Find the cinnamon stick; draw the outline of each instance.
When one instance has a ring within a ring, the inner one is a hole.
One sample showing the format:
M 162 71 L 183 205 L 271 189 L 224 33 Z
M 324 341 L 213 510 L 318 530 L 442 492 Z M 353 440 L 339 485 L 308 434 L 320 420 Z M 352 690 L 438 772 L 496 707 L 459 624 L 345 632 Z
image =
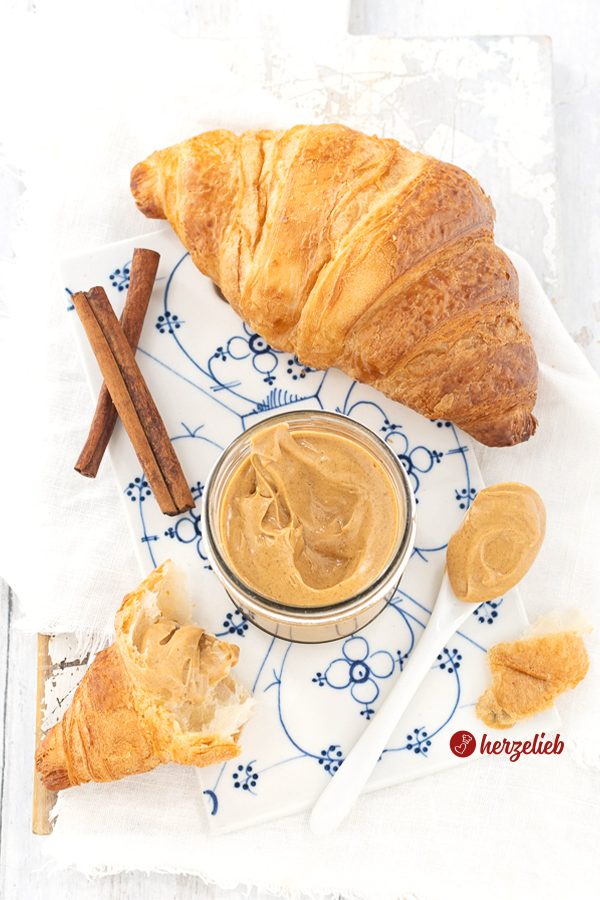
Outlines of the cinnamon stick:
M 85 330 L 114 404 L 126 430 L 151 489 L 163 513 L 175 516 L 196 506 L 164 425 L 132 351 L 103 288 L 95 287 L 88 292 L 79 292 L 72 295 L 71 299 Z
M 160 258 L 158 253 L 148 249 L 136 248 L 133 253 L 126 301 L 120 320 L 121 327 L 134 353 L 136 351 L 153 287 Z M 101 462 L 118 418 L 118 414 L 105 382 L 100 391 L 95 412 L 87 439 L 75 465 L 75 469 L 86 477 L 96 477 Z

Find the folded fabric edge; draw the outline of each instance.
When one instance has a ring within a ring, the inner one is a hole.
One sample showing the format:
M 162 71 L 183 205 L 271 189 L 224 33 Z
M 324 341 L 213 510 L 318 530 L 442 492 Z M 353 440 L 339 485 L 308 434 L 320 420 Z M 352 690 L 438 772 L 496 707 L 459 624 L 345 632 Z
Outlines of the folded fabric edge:
M 44 851 L 49 860 L 43 871 L 50 874 L 72 868 L 91 880 L 137 872 L 148 875 L 172 875 L 198 878 L 204 885 L 217 887 L 222 890 L 243 892 L 240 896 L 249 896 L 255 888 L 265 892 L 275 900 L 338 900 L 342 897 L 346 900 L 396 900 L 400 896 L 405 900 L 431 900 L 431 898 L 410 891 L 404 892 L 395 887 L 392 892 L 358 892 L 351 886 L 324 887 L 304 889 L 297 889 L 265 879 L 255 879 L 250 883 L 232 879 L 211 877 L 199 871 L 190 871 L 179 866 L 129 867 L 124 863 L 99 863 L 91 859 L 84 860 L 80 844 L 75 850 L 71 836 L 67 836 L 64 845 L 57 820 L 60 815 L 61 797 L 60 794 L 51 816 L 55 823 L 55 830 L 46 840 Z
M 538 288 L 547 300 L 547 307 L 545 311 L 549 313 L 549 318 L 556 333 L 560 333 L 562 337 L 568 338 L 568 346 L 577 352 L 571 355 L 571 362 L 578 366 L 576 377 L 589 380 L 600 388 L 600 375 L 594 368 L 580 346 L 574 341 L 543 288 L 529 260 L 513 249 L 501 246 L 501 249 L 505 252 L 516 268 L 520 279 L 527 282 L 528 289 Z M 528 311 L 520 302 L 520 312 L 523 319 L 527 319 Z
M 30 635 L 43 634 L 51 637 L 59 635 L 72 637 L 73 656 L 77 658 L 87 657 L 91 660 L 96 654 L 111 644 L 114 640 L 114 633 L 101 632 L 79 627 L 68 627 L 62 622 L 51 622 L 40 623 L 36 616 L 26 614 L 12 623 L 19 631 Z

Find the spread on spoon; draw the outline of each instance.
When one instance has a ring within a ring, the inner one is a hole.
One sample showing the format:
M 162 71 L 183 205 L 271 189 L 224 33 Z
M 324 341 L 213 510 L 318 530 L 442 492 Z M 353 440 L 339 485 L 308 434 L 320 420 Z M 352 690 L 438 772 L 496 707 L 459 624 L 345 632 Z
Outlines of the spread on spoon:
M 516 585 L 525 575 L 533 563 L 542 544 L 545 532 L 545 508 L 539 495 L 531 488 L 521 483 L 508 482 L 491 486 L 480 491 L 457 531 L 451 536 L 447 551 L 447 570 L 453 592 L 459 600 L 478 604 L 495 599 Z
M 221 513 L 224 550 L 230 565 L 240 578 L 261 594 L 287 606 L 308 607 L 326 606 L 340 602 L 358 593 L 374 581 L 391 558 L 403 523 L 390 479 L 375 457 L 363 447 L 341 436 L 327 431 L 291 432 L 286 423 L 262 430 L 253 438 L 250 455 L 233 473 L 226 491 Z

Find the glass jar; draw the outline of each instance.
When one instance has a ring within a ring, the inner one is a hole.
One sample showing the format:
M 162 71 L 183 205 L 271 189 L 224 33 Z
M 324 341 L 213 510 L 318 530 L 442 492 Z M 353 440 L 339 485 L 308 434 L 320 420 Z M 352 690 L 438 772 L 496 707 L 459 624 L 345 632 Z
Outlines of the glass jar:
M 345 638 L 362 628 L 380 614 L 393 596 L 412 553 L 416 529 L 416 503 L 408 476 L 395 454 L 381 438 L 365 426 L 343 415 L 326 411 L 299 410 L 267 417 L 239 435 L 223 453 L 211 471 L 203 493 L 202 526 L 205 548 L 211 567 L 238 609 L 249 621 L 270 634 L 289 641 L 308 643 L 325 642 Z M 372 457 L 386 474 L 391 485 L 397 510 L 395 535 L 388 560 L 378 575 L 360 591 L 344 600 L 330 605 L 303 607 L 287 605 L 260 593 L 244 581 L 229 562 L 222 531 L 222 509 L 232 479 L 251 452 L 251 441 L 257 434 L 281 424 L 287 425 L 291 434 L 317 432 L 341 437 L 356 444 Z

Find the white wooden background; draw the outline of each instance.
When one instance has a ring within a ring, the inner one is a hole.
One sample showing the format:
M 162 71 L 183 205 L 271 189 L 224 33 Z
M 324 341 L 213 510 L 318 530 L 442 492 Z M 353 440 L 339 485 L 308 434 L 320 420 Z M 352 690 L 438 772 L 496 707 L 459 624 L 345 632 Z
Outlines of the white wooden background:
M 554 108 L 563 254 L 563 296 L 557 297 L 557 310 L 567 329 L 600 375 L 600 219 L 598 204 L 600 161 L 600 57 L 596 49 L 600 32 L 600 4 L 595 0 L 504 0 L 500 3 L 487 3 L 477 0 L 327 0 L 142 0 L 121 0 L 126 5 L 183 36 L 213 38 L 254 37 L 279 31 L 299 35 L 313 28 L 327 28 L 330 32 L 408 37 L 434 37 L 488 35 L 550 35 L 554 54 Z M 35 693 L 36 639 L 13 628 L 20 607 L 9 587 L 0 583 L 0 897 L 8 900 L 166 900 L 226 900 L 246 896 L 246 892 L 225 892 L 189 877 L 134 873 L 88 881 L 76 871 L 48 872 L 42 851 L 44 838 L 31 835 L 31 796 Z M 16 174 L 3 166 L 0 155 L 0 258 L 11 259 L 10 232 L 21 187 Z M 3 6 L 35 10 L 34 0 L 3 0 Z M 5 311 L 0 295 L 0 317 Z

